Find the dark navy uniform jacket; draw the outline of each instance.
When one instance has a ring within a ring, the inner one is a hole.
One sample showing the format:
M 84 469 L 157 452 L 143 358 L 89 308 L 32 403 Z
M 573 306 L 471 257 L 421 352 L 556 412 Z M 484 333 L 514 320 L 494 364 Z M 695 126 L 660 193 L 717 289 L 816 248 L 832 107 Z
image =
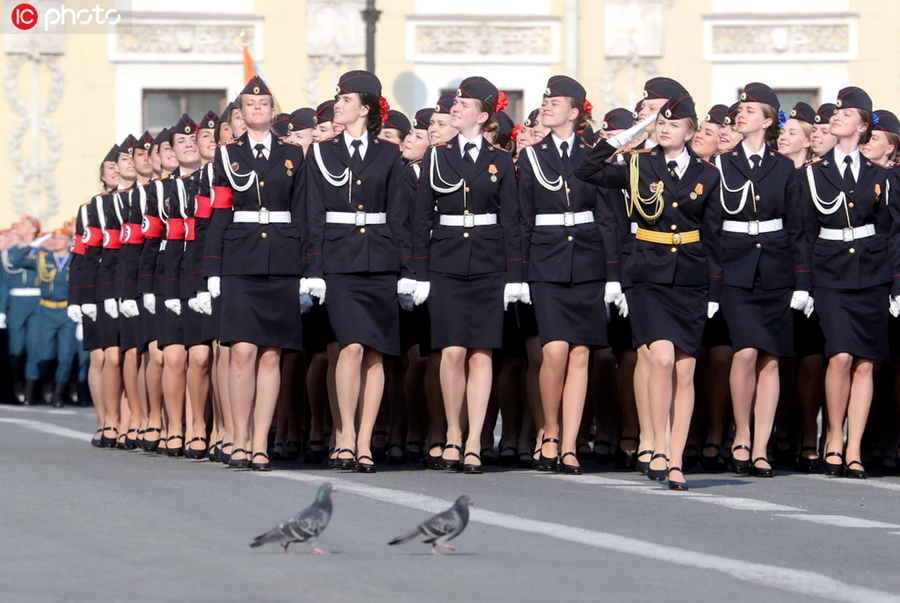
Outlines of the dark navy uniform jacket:
M 142 223 L 144 241 L 139 261 L 138 289 L 141 294 L 148 293 L 167 297 L 166 251 L 171 240 L 173 247 L 183 243 L 184 221 L 179 209 L 179 176 L 177 172 L 150 183 L 147 198 L 147 203 Z
M 143 216 L 146 212 L 147 205 L 154 186 L 152 182 L 145 185 L 136 184 L 129 192 L 127 200 L 128 206 L 123 215 L 125 222 L 122 226 L 121 237 L 122 247 L 119 251 L 117 274 L 117 282 L 120 299 L 135 299 L 139 297 L 139 289 L 138 284 L 141 253 L 145 239 L 142 228 Z
M 103 238 L 102 249 L 98 274 L 98 300 L 119 299 L 121 295 L 119 264 L 120 255 L 123 255 L 122 233 L 123 227 L 127 222 L 126 217 L 130 209 L 128 201 L 130 190 L 122 189 L 101 197 L 101 206 L 97 209 L 103 213 L 98 216 Z
M 451 142 L 430 147 L 423 159 L 420 184 L 417 190 L 414 212 L 413 243 L 417 279 L 427 281 L 430 271 L 460 276 L 505 272 L 507 284 L 522 282 L 522 241 L 515 167 L 509 154 L 483 140 L 475 165 L 463 161 L 456 137 Z M 440 215 L 462 216 L 466 212 L 473 214 L 498 214 L 498 225 L 467 227 L 440 226 Z M 442 192 L 435 188 L 447 190 L 459 186 L 453 192 Z
M 302 147 L 277 139 L 273 133 L 269 155 L 257 169 L 254 147 L 256 143 L 245 133 L 240 138 L 217 149 L 214 162 L 213 209 L 206 240 L 204 267 L 207 277 L 218 276 L 258 275 L 301 276 L 303 269 L 301 258 L 303 237 L 306 231 L 305 223 L 304 162 Z M 238 223 L 233 221 L 233 211 L 290 211 L 292 220 L 288 223 Z M 255 182 L 251 176 L 254 172 L 256 176 Z
M 409 189 L 405 184 L 404 167 L 398 145 L 378 139 L 367 131 L 368 141 L 358 173 L 353 173 L 350 154 L 344 141 L 345 133 L 312 145 L 307 155 L 307 206 L 309 237 L 306 249 L 306 277 L 320 278 L 330 273 L 395 272 L 406 278 L 413 278 L 409 209 L 411 204 Z M 326 212 L 344 212 L 387 213 L 387 223 L 358 226 L 351 224 L 326 223 Z
M 99 213 L 104 205 L 103 197 L 110 197 L 110 193 L 104 193 L 94 197 L 88 205 L 86 210 L 87 220 L 85 227 L 86 232 L 83 236 L 86 246 L 80 271 L 79 283 L 81 291 L 79 295 L 80 303 L 102 303 L 106 298 L 102 297 L 99 284 L 100 276 L 100 270 L 103 252 L 102 246 L 104 237 L 101 229 Z
M 518 159 L 520 208 L 523 227 L 523 260 L 526 281 L 577 283 L 601 280 L 620 281 L 620 268 L 616 224 L 612 206 L 603 200 L 600 187 L 575 177 L 573 172 L 580 164 L 586 152 L 585 143 L 576 137 L 566 170 L 553 138 L 549 136 L 528 150 L 523 150 Z M 595 222 L 571 226 L 559 225 L 535 226 L 535 215 L 543 214 L 577 213 L 587 211 L 594 213 Z M 537 164 L 538 174 L 532 162 L 532 157 Z
M 188 208 L 189 217 L 186 221 L 185 236 L 185 258 L 182 266 L 182 270 L 187 297 L 192 297 L 202 290 L 206 290 L 206 280 L 203 268 L 204 264 L 205 249 L 210 217 L 212 213 L 212 183 L 214 179 L 214 162 L 209 162 L 194 174 L 197 179 L 193 205 Z
M 652 222 L 639 215 L 636 209 L 632 215 L 640 228 L 670 234 L 700 230 L 700 242 L 672 245 L 637 240 L 624 270 L 635 281 L 684 286 L 709 286 L 709 301 L 718 302 L 720 298 L 722 279 L 721 252 L 718 229 L 721 223 L 721 208 L 718 202 L 719 172 L 714 166 L 700 158 L 688 148 L 689 164 L 683 176 L 676 183 L 670 176 L 661 146 L 627 153 L 624 164 L 608 163 L 608 159 L 614 155 L 616 149 L 602 140 L 587 153 L 584 161 L 575 173 L 578 178 L 609 188 L 630 190 L 630 158 L 637 154 L 639 175 L 638 186 L 640 197 L 649 198 L 660 182 L 664 184 L 662 215 Z
M 764 148 L 758 174 L 754 177 L 742 143 L 732 150 L 717 154 L 710 162 L 721 166 L 722 190 L 713 191 L 712 200 L 725 206 L 721 210 L 721 219 L 744 222 L 783 219 L 783 230 L 753 235 L 721 231 L 722 258 L 725 285 L 751 289 L 758 275 L 760 287 L 765 290 L 788 288 L 811 292 L 808 245 L 802 219 L 802 201 L 800 195 L 800 176 L 791 160 L 769 147 Z M 741 203 L 742 193 L 739 189 L 750 180 L 754 187 L 748 190 L 744 207 L 736 213 Z
M 861 156 L 857 182 L 851 190 L 846 189 L 832 149 L 820 159 L 801 168 L 800 175 L 805 226 L 812 259 L 812 280 L 815 287 L 846 290 L 855 290 L 891 283 L 892 294 L 900 294 L 900 240 L 892 236 L 892 214 L 899 208 L 888 206 L 889 201 L 896 205 L 900 198 L 896 197 L 897 189 L 891 190 L 893 199 L 888 198 L 889 170 Z M 876 235 L 848 241 L 825 240 L 819 237 L 820 228 L 840 229 L 870 225 L 875 225 Z M 827 210 L 830 205 L 836 210 L 828 216 L 816 208 L 810 178 L 814 185 L 816 194 Z M 846 193 L 846 202 L 833 205 L 840 192 Z

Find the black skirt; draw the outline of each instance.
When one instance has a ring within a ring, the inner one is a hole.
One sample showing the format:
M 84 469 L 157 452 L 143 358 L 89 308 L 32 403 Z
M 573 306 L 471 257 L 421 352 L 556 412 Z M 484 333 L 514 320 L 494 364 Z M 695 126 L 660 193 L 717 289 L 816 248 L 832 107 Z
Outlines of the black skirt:
M 83 335 L 82 346 L 84 350 L 89 351 L 97 349 L 102 349 L 100 345 L 100 331 L 96 321 L 92 320 L 85 315 L 82 321 L 83 329 Z
M 565 283 L 536 282 L 529 284 L 541 345 L 554 341 L 564 341 L 573 345 L 608 346 L 603 280 L 575 284 Z
M 332 330 L 326 306 L 320 305 L 317 299 L 314 299 L 314 305 L 307 313 L 302 316 L 303 334 L 303 351 L 310 356 L 314 354 L 326 352 L 328 344 L 337 340 Z
M 147 350 L 150 342 L 156 340 L 156 328 L 155 330 L 156 319 L 155 314 L 151 314 L 144 306 L 142 297 L 138 299 L 139 310 L 140 312 L 137 318 L 138 322 L 138 334 L 140 346 L 139 347 L 142 352 Z
M 326 274 L 326 304 L 331 327 L 338 343 L 341 348 L 353 343 L 358 343 L 387 355 L 397 356 L 401 353 L 400 338 L 400 308 L 397 296 L 397 273 L 359 273 L 355 274 Z
M 296 350 L 302 350 L 302 332 L 299 299 L 299 277 L 271 276 L 223 276 L 221 282 L 221 316 L 219 330 L 220 339 L 223 344 L 246 342 L 262 347 Z
M 137 316 L 129 318 L 121 314 L 117 320 L 119 329 L 120 347 L 124 351 L 137 348 L 139 352 L 144 350 L 142 331 L 142 323 L 140 314 Z
M 504 319 L 503 296 L 506 280 L 505 272 L 491 273 L 466 277 L 432 272 L 430 294 L 427 301 L 431 320 L 431 336 L 433 349 L 436 350 L 451 346 L 460 346 L 468 349 L 499 348 L 503 345 L 503 331 Z
M 790 307 L 792 289 L 765 290 L 758 287 L 748 289 L 725 285 L 722 291 L 720 311 L 726 322 L 734 351 L 749 348 L 755 348 L 780 357 L 789 357 L 794 355 L 793 331 L 793 312 Z
M 608 322 L 608 329 L 610 345 L 615 355 L 619 356 L 623 351 L 635 349 L 632 335 L 630 319 L 620 315 L 617 307 L 613 304 L 610 308 L 610 316 Z
M 732 347 L 732 343 L 729 335 L 729 331 L 722 311 L 715 313 L 712 319 L 708 319 L 704 329 L 702 341 L 702 347 L 707 350 L 717 347 Z
M 691 356 L 698 357 L 700 353 L 703 333 L 707 319 L 708 289 L 704 286 L 677 286 L 644 282 L 634 282 L 628 300 L 633 334 L 640 337 L 642 343 L 649 345 L 657 341 L 670 341 L 679 349 Z
M 824 349 L 825 355 L 829 357 L 838 353 L 848 353 L 860 358 L 878 361 L 890 361 L 890 352 L 888 343 L 889 317 L 889 289 L 887 285 L 879 285 L 859 290 L 839 290 L 823 288 L 814 288 L 815 312 L 818 313 L 825 342 Z
M 515 302 L 503 313 L 503 326 L 502 349 L 504 354 L 524 358 L 526 354 L 526 342 L 529 338 L 538 336 L 537 322 L 533 305 Z
M 97 305 L 97 319 L 96 323 L 97 329 L 97 334 L 96 345 L 93 349 L 104 349 L 112 347 L 116 347 L 120 345 L 119 335 L 118 320 L 110 317 L 105 310 L 102 302 Z
M 214 338 L 213 325 L 212 316 L 193 310 L 184 302 L 182 306 L 184 337 L 184 343 L 186 347 L 192 347 L 198 345 L 209 345 Z
M 814 311 L 812 315 L 808 318 L 801 312 L 794 310 L 794 334 L 795 352 L 797 359 L 815 355 L 824 355 L 825 342 L 820 323 L 818 313 Z

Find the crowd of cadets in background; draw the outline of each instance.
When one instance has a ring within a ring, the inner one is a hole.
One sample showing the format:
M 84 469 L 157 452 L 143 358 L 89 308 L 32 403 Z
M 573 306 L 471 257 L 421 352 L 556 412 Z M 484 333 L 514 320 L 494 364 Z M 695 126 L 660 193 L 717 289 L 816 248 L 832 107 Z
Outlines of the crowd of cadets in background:
M 736 98 L 702 111 L 680 84 L 668 78 L 651 78 L 635 108 L 611 108 L 598 120 L 579 82 L 561 75 L 548 80 L 542 104 L 517 125 L 507 116 L 505 95 L 484 78 L 470 77 L 412 118 L 390 109 L 373 74 L 358 70 L 341 76 L 334 101 L 277 115 L 269 88 L 257 76 L 221 114 L 184 115 L 170 129 L 125 138 L 99 164 L 103 190 L 79 208 L 75 221 L 42 237 L 38 220 L 26 216 L 2 237 L 0 316 L 8 340 L 9 402 L 93 405 L 98 419 L 93 445 L 214 461 L 233 467 L 267 471 L 277 459 L 373 473 L 380 462 L 480 474 L 484 464 L 581 474 L 584 462 L 639 471 L 678 490 L 687 489 L 682 467 L 769 477 L 775 468 L 865 478 L 865 467 L 896 474 L 900 432 L 895 365 L 898 255 L 889 193 L 900 142 L 900 123 L 891 111 L 875 110 L 863 89 L 845 88 L 834 103 L 783 107 L 765 84 L 749 83 Z

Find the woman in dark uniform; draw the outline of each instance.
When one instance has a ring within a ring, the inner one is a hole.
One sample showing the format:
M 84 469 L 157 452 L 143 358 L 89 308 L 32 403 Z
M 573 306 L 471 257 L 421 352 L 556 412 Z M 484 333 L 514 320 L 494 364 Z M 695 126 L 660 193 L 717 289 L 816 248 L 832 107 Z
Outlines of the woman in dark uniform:
M 792 161 L 773 150 L 779 133 L 779 100 L 771 88 L 761 83 L 750 83 L 743 89 L 736 125 L 744 140 L 732 150 L 715 156 L 714 163 L 721 173 L 718 200 L 722 210 L 721 238 L 724 280 L 722 295 L 722 312 L 726 321 L 734 350 L 730 378 L 735 430 L 731 464 L 736 474 L 771 477 L 775 474 L 767 458 L 768 441 L 772 432 L 779 395 L 779 358 L 793 356 L 793 324 L 791 308 L 810 314 L 812 310 L 807 250 L 801 218 L 798 183 Z M 751 415 L 753 420 L 751 449 Z
M 312 145 L 307 170 L 307 208 L 310 233 L 305 274 L 310 295 L 327 304 L 329 320 L 340 348 L 335 375 L 342 430 L 337 459 L 339 466 L 369 473 L 376 471 L 370 443 L 384 388 L 383 355 L 400 355 L 398 294 L 411 294 L 415 288 L 409 239 L 409 204 L 399 147 L 376 138 L 389 109 L 381 94 L 381 84 L 375 75 L 364 71 L 351 71 L 340 77 L 334 109 L 334 121 L 345 128 L 340 136 Z M 356 428 L 357 410 L 360 424 Z
M 539 144 L 523 148 L 524 158 L 519 161 L 519 196 L 523 228 L 523 255 L 542 348 L 540 384 L 544 423 L 544 432 L 539 470 L 555 470 L 559 458 L 564 473 L 582 474 L 576 454 L 576 443 L 587 391 L 590 347 L 608 345 L 604 303 L 604 284 L 611 294 L 621 296 L 614 210 L 608 203 L 602 203 L 598 187 L 573 177 L 572 173 L 585 155 L 585 145 L 574 132 L 585 127 L 590 114 L 586 107 L 586 92 L 578 82 L 566 76 L 553 76 L 548 80 L 542 105 L 541 121 L 552 133 Z M 562 415 L 562 434 L 559 420 Z
M 661 481 L 669 477 L 669 489 L 687 490 L 681 466 L 694 403 L 693 379 L 696 357 L 700 351 L 705 321 L 717 312 L 721 286 L 720 252 L 716 230 L 720 211 L 714 195 L 719 183 L 718 171 L 691 152 L 687 146 L 698 126 L 693 101 L 685 91 L 674 94 L 662 107 L 658 116 L 651 116 L 621 135 L 599 143 L 590 151 L 576 176 L 610 188 L 627 188 L 630 207 L 637 215 L 636 244 L 625 270 L 631 274 L 633 285 L 628 303 L 640 340 L 636 343 L 648 345 L 650 358 L 649 395 L 656 449 L 651 459 L 647 477 Z M 626 166 L 607 163 L 617 147 L 641 134 L 650 119 L 655 119 L 656 147 L 630 153 Z M 668 447 L 664 435 L 669 432 Z
M 256 76 L 247 83 L 240 96 L 240 109 L 248 131 L 233 142 L 217 148 L 214 169 L 214 207 L 206 243 L 205 262 L 208 289 L 213 299 L 222 294 L 220 330 L 220 343 L 231 346 L 229 386 L 235 433 L 235 446 L 228 466 L 261 470 L 271 469 L 267 449 L 267 441 L 280 387 L 280 358 L 282 349 L 302 349 L 302 339 L 298 293 L 300 286 L 302 241 L 305 231 L 302 182 L 303 156 L 301 147 L 275 139 L 270 130 L 274 112 L 272 95 L 260 77 Z
M 893 234 L 888 193 L 889 171 L 862 156 L 858 147 L 868 141 L 872 128 L 872 103 L 867 93 L 858 87 L 847 87 L 839 92 L 835 111 L 830 121 L 830 132 L 837 140 L 836 147 L 805 168 L 801 179 L 807 236 L 811 247 L 815 305 L 825 338 L 825 354 L 828 359 L 825 380 L 828 429 L 822 467 L 828 475 L 863 478 L 867 476 L 861 461 L 861 441 L 872 399 L 874 364 L 890 359 L 888 343 L 888 293 L 900 294 L 900 240 Z M 845 419 L 847 423 L 847 437 L 845 445 L 843 431 Z
M 503 312 L 509 304 L 525 299 L 522 283 L 521 237 L 514 165 L 508 153 L 490 146 L 481 135 L 492 115 L 506 107 L 506 99 L 490 81 L 480 77 L 469 77 L 460 84 L 451 114 L 451 124 L 460 134 L 450 142 L 432 147 L 423 160 L 423 180 L 417 191 L 414 232 L 417 284 L 414 299 L 419 305 L 428 299 L 433 348 L 442 350 L 440 374 L 448 427 L 443 457 L 445 468 L 460 468 L 470 473 L 481 473 L 481 437 L 492 384 L 492 349 L 503 346 Z M 462 409 L 466 402 L 468 414 L 468 436 L 463 453 Z

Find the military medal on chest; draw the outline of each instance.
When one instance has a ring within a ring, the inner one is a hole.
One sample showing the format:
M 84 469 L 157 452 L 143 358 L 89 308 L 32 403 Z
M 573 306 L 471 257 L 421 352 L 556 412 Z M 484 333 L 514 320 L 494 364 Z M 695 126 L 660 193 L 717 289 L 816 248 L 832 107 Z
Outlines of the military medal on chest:
M 493 182 L 497 182 L 498 180 L 497 176 L 495 175 L 499 172 L 495 164 L 490 164 L 488 168 L 488 172 L 492 175 L 491 176 L 490 180 Z

